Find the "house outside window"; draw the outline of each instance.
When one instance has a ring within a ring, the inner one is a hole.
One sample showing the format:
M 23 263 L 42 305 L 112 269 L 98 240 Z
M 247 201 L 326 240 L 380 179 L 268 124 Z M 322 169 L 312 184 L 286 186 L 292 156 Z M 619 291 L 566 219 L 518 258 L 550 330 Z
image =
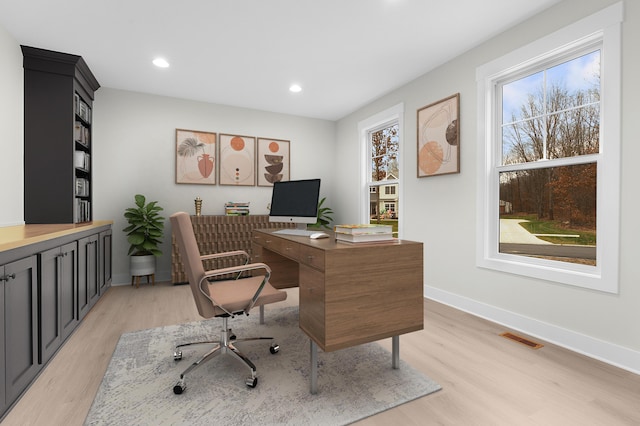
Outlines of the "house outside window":
M 618 211 L 619 207 L 620 93 L 620 23 L 622 19 L 622 6 L 617 4 L 477 69 L 479 104 L 479 138 L 484 142 L 479 161 L 478 215 L 480 222 L 477 251 L 478 266 L 611 292 L 617 292 Z
M 362 218 L 362 223 L 379 223 L 386 220 L 394 221 L 394 230 L 400 231 L 400 213 L 401 191 L 400 174 L 402 170 L 401 163 L 401 152 L 403 113 L 403 105 L 400 104 L 359 123 L 358 130 L 361 138 L 363 173 L 363 211 L 368 212 L 367 216 Z

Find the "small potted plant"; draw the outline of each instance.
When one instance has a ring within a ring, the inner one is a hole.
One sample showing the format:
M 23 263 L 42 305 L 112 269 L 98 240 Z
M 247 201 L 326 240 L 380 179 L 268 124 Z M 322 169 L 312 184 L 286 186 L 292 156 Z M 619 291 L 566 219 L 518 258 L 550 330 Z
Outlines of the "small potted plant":
M 155 258 L 163 254 L 159 247 L 163 240 L 164 224 L 164 218 L 158 213 L 164 209 L 157 205 L 157 201 L 152 201 L 146 204 L 146 198 L 138 193 L 135 197 L 135 207 L 126 208 L 124 216 L 130 225 L 123 229 L 126 234 L 127 240 L 130 245 L 128 252 L 130 259 L 131 276 L 143 276 L 155 274 Z
M 323 207 L 323 203 L 324 203 L 327 197 L 324 197 L 319 200 L 317 215 L 317 222 L 309 227 L 314 228 L 321 228 L 330 229 L 330 224 L 333 220 L 332 214 L 334 214 L 333 210 L 329 207 Z

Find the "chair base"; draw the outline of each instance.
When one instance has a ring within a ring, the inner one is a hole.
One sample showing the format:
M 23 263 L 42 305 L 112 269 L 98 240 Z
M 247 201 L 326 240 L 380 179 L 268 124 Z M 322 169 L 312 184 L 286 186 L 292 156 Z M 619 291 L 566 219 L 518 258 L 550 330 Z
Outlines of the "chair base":
M 182 344 L 176 346 L 174 354 L 174 360 L 178 361 L 182 359 L 182 348 L 190 346 L 205 344 L 215 345 L 214 347 L 193 363 L 181 374 L 179 379 L 173 389 L 175 394 L 182 394 L 186 388 L 185 376 L 197 367 L 213 358 L 220 353 L 225 353 L 230 355 L 248 367 L 250 371 L 250 376 L 245 380 L 245 384 L 252 389 L 257 385 L 257 371 L 255 365 L 240 351 L 233 344 L 239 342 L 262 340 L 273 340 L 273 337 L 259 337 L 236 339 L 228 325 L 228 317 L 222 317 L 223 323 L 220 340 L 191 342 Z M 279 346 L 273 341 L 270 347 L 270 353 L 275 354 L 279 351 Z

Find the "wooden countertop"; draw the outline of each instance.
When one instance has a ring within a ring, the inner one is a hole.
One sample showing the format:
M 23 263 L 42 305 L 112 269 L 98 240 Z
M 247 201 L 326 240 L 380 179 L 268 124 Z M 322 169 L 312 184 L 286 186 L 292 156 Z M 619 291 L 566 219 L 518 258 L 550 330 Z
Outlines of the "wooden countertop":
M 5 227 L 0 227 L 0 251 L 9 250 L 48 240 L 80 232 L 113 224 L 112 220 L 102 220 L 76 224 L 36 224 L 20 225 Z

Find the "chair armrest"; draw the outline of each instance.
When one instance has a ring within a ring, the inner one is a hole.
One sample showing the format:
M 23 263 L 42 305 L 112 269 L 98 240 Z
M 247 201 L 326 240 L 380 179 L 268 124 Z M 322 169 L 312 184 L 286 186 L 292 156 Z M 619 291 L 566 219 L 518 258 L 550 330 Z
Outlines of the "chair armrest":
M 245 256 L 246 259 L 249 259 L 249 256 L 247 252 L 243 250 L 237 250 L 233 251 L 217 253 L 213 253 L 200 256 L 201 260 L 206 260 L 226 257 L 237 256 Z
M 241 265 L 217 269 L 209 271 L 205 271 L 205 274 L 202 280 L 213 277 L 227 274 L 231 273 L 242 272 L 261 269 L 265 270 L 268 277 L 271 275 L 271 270 L 269 266 L 263 263 L 253 263 L 249 264 Z

